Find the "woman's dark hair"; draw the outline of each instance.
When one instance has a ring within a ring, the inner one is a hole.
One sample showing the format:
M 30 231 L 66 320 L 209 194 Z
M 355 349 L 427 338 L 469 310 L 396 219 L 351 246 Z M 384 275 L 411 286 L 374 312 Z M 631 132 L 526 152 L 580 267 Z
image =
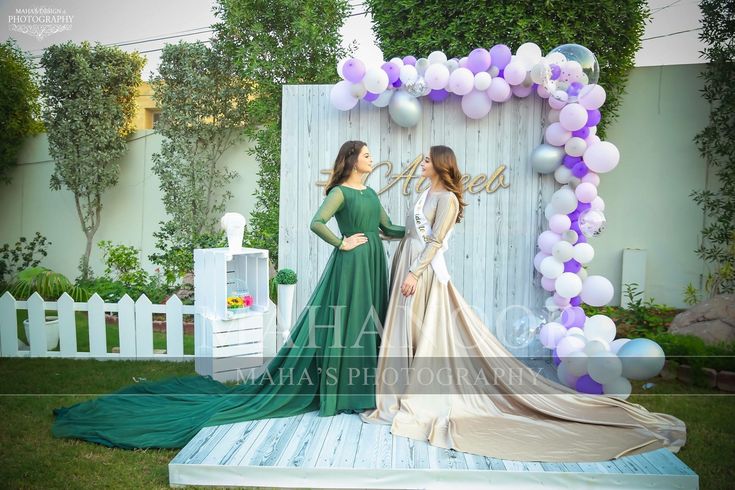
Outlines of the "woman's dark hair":
M 459 170 L 455 154 L 452 149 L 446 146 L 438 145 L 431 147 L 429 152 L 434 170 L 438 175 L 444 186 L 447 190 L 455 194 L 458 200 L 459 206 L 458 216 L 455 222 L 459 223 L 463 216 L 463 208 L 467 206 L 462 196 L 463 192 L 461 182 L 462 176 Z
M 362 148 L 366 146 L 366 142 L 355 140 L 345 142 L 341 147 L 334 162 L 333 171 L 325 190 L 325 194 L 329 194 L 330 190 L 345 181 L 350 175 L 354 168 Z

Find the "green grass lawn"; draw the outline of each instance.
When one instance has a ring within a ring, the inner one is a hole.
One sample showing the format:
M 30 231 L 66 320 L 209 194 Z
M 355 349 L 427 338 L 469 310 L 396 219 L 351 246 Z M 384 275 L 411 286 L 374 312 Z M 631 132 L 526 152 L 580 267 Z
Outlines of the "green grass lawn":
M 133 377 L 151 380 L 174 375 L 194 374 L 193 362 L 109 361 L 53 359 L 4 359 L 0 361 L 0 415 L 0 480 L 3 488 L 84 488 L 93 487 L 168 488 L 168 464 L 178 451 L 153 449 L 139 450 L 113 449 L 82 441 L 53 438 L 50 431 L 53 408 L 73 404 L 96 395 L 108 393 L 133 383 Z M 735 425 L 730 421 L 735 408 L 735 396 L 704 388 L 688 387 L 676 381 L 666 381 L 656 378 L 654 388 L 643 390 L 639 381 L 634 384 L 634 394 L 629 400 L 657 412 L 669 413 L 684 420 L 688 429 L 688 441 L 677 456 L 700 475 L 700 488 L 705 489 L 730 489 L 735 478 L 732 462 L 735 458 Z

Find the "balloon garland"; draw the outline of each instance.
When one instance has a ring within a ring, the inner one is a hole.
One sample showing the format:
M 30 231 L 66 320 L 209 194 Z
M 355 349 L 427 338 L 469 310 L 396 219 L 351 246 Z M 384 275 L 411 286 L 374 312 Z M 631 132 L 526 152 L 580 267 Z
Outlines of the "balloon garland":
M 599 65 L 593 53 L 582 45 L 568 44 L 557 47 L 544 56 L 536 43 L 525 43 L 513 54 L 507 46 L 500 44 L 489 49 L 477 48 L 461 59 L 448 59 L 442 51 L 434 51 L 426 58 L 394 58 L 380 66 L 367 67 L 361 60 L 353 58 L 340 61 L 336 69 L 343 79 L 331 88 L 330 99 L 333 105 L 343 111 L 351 110 L 362 99 L 378 107 L 387 107 L 391 120 L 403 127 L 414 127 L 421 118 L 421 108 L 417 98 L 426 97 L 434 103 L 442 103 L 452 94 L 460 95 L 462 111 L 470 119 L 481 119 L 489 113 L 494 103 L 502 103 L 514 96 L 524 98 L 534 93 L 547 100 L 551 108 L 543 142 L 529 155 L 532 168 L 542 174 L 551 174 L 563 186 L 553 194 L 545 210 L 548 226 L 536 239 L 539 250 L 533 260 L 534 267 L 541 275 L 541 286 L 552 295 L 544 303 L 551 320 L 540 326 L 539 337 L 543 346 L 552 350 L 559 381 L 580 392 L 627 398 L 631 392 L 630 379 L 643 380 L 657 375 L 664 366 L 664 352 L 658 344 L 648 339 L 615 339 L 616 329 L 614 321 L 604 314 L 587 317 L 580 305 L 604 306 L 612 300 L 615 291 L 609 280 L 599 275 L 589 275 L 584 267 L 594 258 L 594 249 L 587 239 L 601 235 L 605 228 L 604 202 L 598 194 L 599 175 L 613 170 L 619 162 L 620 153 L 613 143 L 600 140 L 596 133 L 606 95 L 602 86 L 598 85 Z

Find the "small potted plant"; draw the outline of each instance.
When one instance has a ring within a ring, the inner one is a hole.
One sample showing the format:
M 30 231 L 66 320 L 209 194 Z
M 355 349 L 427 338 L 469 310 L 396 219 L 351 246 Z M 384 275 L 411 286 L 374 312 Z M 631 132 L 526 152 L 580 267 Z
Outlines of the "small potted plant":
M 288 337 L 292 323 L 292 318 L 293 302 L 295 289 L 295 285 L 297 281 L 297 274 L 291 269 L 280 269 L 275 276 L 274 281 L 277 285 L 278 291 L 278 310 L 280 321 L 278 322 L 283 334 L 284 341 Z
M 90 294 L 82 288 L 75 286 L 63 275 L 43 267 L 39 266 L 24 269 L 18 273 L 12 282 L 9 291 L 16 299 L 26 300 L 36 291 L 45 301 L 56 301 L 65 292 L 71 296 L 75 301 L 86 301 Z M 47 350 L 53 350 L 59 345 L 59 333 L 58 316 L 45 315 Z M 29 320 L 25 319 L 24 324 L 26 339 L 30 342 Z

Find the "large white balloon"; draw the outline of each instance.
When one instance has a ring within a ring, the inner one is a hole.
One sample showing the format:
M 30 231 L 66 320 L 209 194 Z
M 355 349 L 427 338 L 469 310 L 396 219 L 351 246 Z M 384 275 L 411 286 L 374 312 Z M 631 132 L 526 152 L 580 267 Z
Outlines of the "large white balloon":
M 418 77 L 418 73 L 415 67 L 411 65 L 405 65 L 401 67 L 399 77 L 403 84 L 413 83 Z
M 562 275 L 564 271 L 564 265 L 560 262 L 556 260 L 552 255 L 543 259 L 540 264 L 539 268 L 542 275 L 551 279 L 555 279 Z
M 599 174 L 611 171 L 619 164 L 620 154 L 616 146 L 606 140 L 596 144 L 591 145 L 584 151 L 583 160 L 589 169 Z
M 352 109 L 360 101 L 352 95 L 351 91 L 353 83 L 346 81 L 340 81 L 332 87 L 330 94 L 330 102 L 338 109 L 344 111 Z
M 602 306 L 606 305 L 612 300 L 614 293 L 614 289 L 609 280 L 602 276 L 596 275 L 590 275 L 583 283 L 581 295 L 581 298 L 583 302 L 591 306 Z
M 632 389 L 631 382 L 622 376 L 610 382 L 603 385 L 603 393 L 607 395 L 612 396 L 624 400 L 628 398 L 631 393 Z
M 576 335 L 568 335 L 561 339 L 558 344 L 556 348 L 558 357 L 561 359 L 568 357 L 572 352 L 576 351 L 580 351 L 584 350 L 586 344 L 583 338 Z
M 556 292 L 561 296 L 565 298 L 572 298 L 578 295 L 582 288 L 582 281 L 577 274 L 570 272 L 563 272 L 560 276 L 556 278 L 555 287 Z
M 618 350 L 617 356 L 621 359 L 623 366 L 623 370 L 622 375 L 629 379 L 640 380 L 644 380 L 658 375 L 665 363 L 665 355 L 663 349 L 655 342 L 649 339 L 643 338 L 631 339 Z
M 573 258 L 574 252 L 574 245 L 566 241 L 561 240 L 552 246 L 552 254 L 559 262 L 563 263 L 568 261 Z M 560 216 L 567 216 L 563 215 L 557 215 Z
M 567 366 L 567 371 L 572 374 L 579 377 L 587 374 L 588 366 L 588 355 L 581 351 L 574 351 L 569 354 L 564 360 Z
M 542 326 L 539 334 L 541 343 L 547 348 L 554 349 L 558 343 L 566 334 L 566 328 L 561 324 L 557 322 L 548 322 Z
M 388 88 L 389 81 L 388 74 L 380 68 L 376 67 L 368 68 L 362 81 L 368 91 L 376 94 L 380 94 Z
M 599 314 L 587 318 L 584 327 L 585 335 L 588 340 L 601 339 L 609 344 L 614 340 L 616 332 L 616 326 L 612 319 L 605 315 Z
M 578 243 L 573 246 L 573 258 L 581 264 L 585 264 L 590 262 L 594 257 L 594 248 L 590 244 L 586 242 L 581 242 L 583 243 Z
M 574 192 L 569 186 L 565 186 L 555 191 L 553 195 L 552 194 L 551 203 L 558 214 L 568 214 L 575 210 L 578 205 L 578 201 Z
M 616 354 L 608 352 L 601 352 L 589 357 L 588 366 L 588 371 L 591 378 L 599 383 L 604 384 L 612 382 L 621 376 L 623 369 L 621 361 Z

